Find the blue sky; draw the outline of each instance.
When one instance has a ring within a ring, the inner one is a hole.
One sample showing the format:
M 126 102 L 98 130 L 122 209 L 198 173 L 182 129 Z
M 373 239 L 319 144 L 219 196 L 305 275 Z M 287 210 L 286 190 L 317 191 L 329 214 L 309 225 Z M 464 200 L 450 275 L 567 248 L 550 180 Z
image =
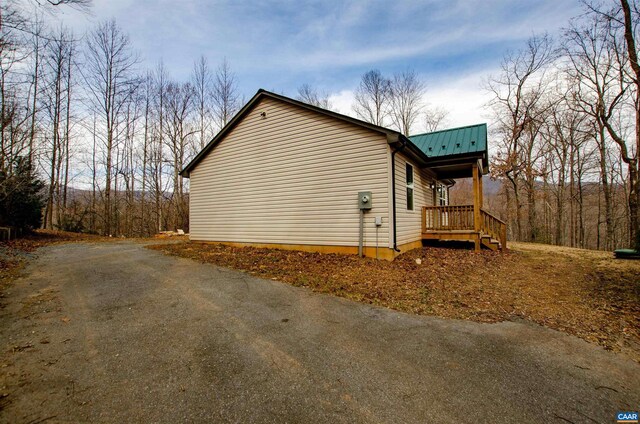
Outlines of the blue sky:
M 449 125 L 463 125 L 487 120 L 483 105 L 488 100 L 482 88 L 482 80 L 498 70 L 502 55 L 509 49 L 517 49 L 533 33 L 547 32 L 554 35 L 582 10 L 579 0 L 532 0 L 370 1 L 324 1 L 314 2 L 292 1 L 120 0 L 95 0 L 91 16 L 67 10 L 60 17 L 80 34 L 101 20 L 113 18 L 129 33 L 134 47 L 141 53 L 142 65 L 152 67 L 162 58 L 173 79 L 188 79 L 195 59 L 203 54 L 214 67 L 226 56 L 237 76 L 240 90 L 247 99 L 260 87 L 294 96 L 299 85 L 308 83 L 331 94 L 333 106 L 343 113 L 350 113 L 350 104 L 361 74 L 374 67 L 387 74 L 411 68 L 420 74 L 428 88 L 425 102 L 450 110 Z

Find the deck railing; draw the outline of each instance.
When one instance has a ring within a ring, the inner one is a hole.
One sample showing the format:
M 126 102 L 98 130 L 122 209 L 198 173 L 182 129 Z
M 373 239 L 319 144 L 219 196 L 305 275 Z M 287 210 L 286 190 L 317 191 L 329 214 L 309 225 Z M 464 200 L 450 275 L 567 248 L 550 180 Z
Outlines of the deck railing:
M 474 205 L 451 205 L 447 206 L 424 206 L 422 209 L 422 232 L 425 233 L 439 231 L 476 231 L 488 235 L 497 240 L 501 243 L 503 249 L 506 249 L 506 223 L 492 215 L 486 211 L 480 208 L 479 228 L 476 228 L 474 209 Z
M 423 207 L 422 216 L 422 225 L 423 233 L 430 231 L 447 231 L 474 230 L 474 205 L 450 205 L 448 206 L 427 206 Z

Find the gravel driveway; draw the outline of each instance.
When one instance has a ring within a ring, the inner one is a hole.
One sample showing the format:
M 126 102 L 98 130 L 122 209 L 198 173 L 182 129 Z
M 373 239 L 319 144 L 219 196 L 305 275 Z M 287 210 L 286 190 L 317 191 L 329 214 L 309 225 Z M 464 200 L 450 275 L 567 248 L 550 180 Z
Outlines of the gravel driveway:
M 40 250 L 23 277 L 6 293 L 0 313 L 0 341 L 2 345 L 2 397 L 0 421 L 16 423 L 95 422 L 176 422 L 375 423 L 440 423 L 615 422 L 615 411 L 640 409 L 640 364 L 576 338 L 524 322 L 488 324 L 414 316 L 320 294 L 235 271 L 164 255 L 132 242 L 58 244 Z

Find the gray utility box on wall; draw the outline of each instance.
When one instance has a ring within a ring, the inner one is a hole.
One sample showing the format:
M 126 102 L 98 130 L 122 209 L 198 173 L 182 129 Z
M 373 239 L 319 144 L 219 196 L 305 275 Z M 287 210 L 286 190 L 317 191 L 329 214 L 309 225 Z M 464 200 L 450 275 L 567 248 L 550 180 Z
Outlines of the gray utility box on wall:
M 358 193 L 358 205 L 359 209 L 364 210 L 368 210 L 372 209 L 372 195 L 371 191 L 364 191 Z

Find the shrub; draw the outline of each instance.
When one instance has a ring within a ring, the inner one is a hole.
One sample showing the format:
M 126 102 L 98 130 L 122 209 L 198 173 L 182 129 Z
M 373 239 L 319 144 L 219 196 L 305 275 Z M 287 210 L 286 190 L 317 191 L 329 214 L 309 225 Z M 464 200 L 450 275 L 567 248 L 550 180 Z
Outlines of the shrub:
M 7 168 L 0 170 L 0 226 L 16 227 L 24 231 L 29 231 L 40 226 L 42 221 L 42 209 L 44 205 L 42 190 L 45 185 L 32 173 L 32 167 L 28 159 L 19 157 Z

